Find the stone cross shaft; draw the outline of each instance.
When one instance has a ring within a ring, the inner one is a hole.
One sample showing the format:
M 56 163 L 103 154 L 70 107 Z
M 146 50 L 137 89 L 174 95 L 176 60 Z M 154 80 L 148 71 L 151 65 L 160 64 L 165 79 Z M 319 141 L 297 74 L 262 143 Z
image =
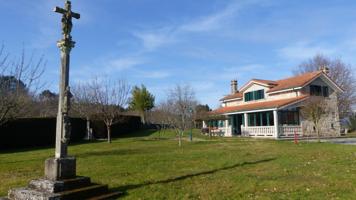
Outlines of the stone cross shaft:
M 72 18 L 78 19 L 80 18 L 80 14 L 71 11 L 71 2 L 68 0 L 65 3 L 65 8 L 54 7 L 54 12 L 62 14 L 62 33 L 63 37 L 62 40 L 58 41 L 57 44 L 61 51 L 61 68 L 60 73 L 59 96 L 59 101 L 57 118 L 56 133 L 56 143 L 55 158 L 63 158 L 67 157 L 67 148 L 70 136 L 70 131 L 71 127 L 68 113 L 70 108 L 70 101 L 71 95 L 69 85 L 69 78 L 70 56 L 70 52 L 72 48 L 74 48 L 75 43 L 72 39 L 71 35 L 72 25 Z

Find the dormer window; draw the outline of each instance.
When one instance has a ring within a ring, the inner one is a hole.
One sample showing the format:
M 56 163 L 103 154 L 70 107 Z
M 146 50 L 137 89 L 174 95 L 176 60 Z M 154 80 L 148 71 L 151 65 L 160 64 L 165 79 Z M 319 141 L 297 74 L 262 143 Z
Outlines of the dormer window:
M 245 102 L 256 100 L 264 99 L 264 90 L 256 90 L 258 91 L 253 91 L 245 93 L 244 96 L 245 98 Z

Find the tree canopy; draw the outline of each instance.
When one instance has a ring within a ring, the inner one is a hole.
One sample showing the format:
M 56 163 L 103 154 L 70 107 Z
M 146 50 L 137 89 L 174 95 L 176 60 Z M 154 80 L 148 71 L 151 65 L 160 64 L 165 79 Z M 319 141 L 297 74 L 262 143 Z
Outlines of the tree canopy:
M 134 110 L 139 112 L 141 117 L 142 123 L 145 123 L 145 112 L 152 109 L 154 106 L 155 98 L 147 89 L 144 85 L 141 85 L 141 87 L 135 86 L 132 91 L 132 96 L 130 102 L 130 109 Z
M 325 67 L 329 68 L 328 76 L 338 84 L 344 91 L 344 92 L 338 95 L 338 106 L 340 118 L 343 118 L 349 115 L 352 109 L 351 108 L 356 102 L 356 78 L 354 72 L 351 67 L 351 66 L 347 64 L 340 59 L 333 59 L 320 54 L 318 54 L 312 58 L 303 62 L 298 66 L 294 72 L 296 74 L 300 74 L 313 71 L 320 70 L 320 68 Z

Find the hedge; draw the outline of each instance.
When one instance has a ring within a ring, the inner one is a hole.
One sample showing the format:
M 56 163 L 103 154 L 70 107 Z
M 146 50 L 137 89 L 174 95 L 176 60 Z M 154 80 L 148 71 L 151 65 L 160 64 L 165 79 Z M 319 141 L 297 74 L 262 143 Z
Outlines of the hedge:
M 55 142 L 56 122 L 56 118 L 25 118 L 11 121 L 0 127 L 0 149 L 16 149 L 32 147 L 54 146 Z M 112 126 L 112 137 L 119 137 L 120 134 L 132 132 L 138 130 L 141 126 L 140 118 L 135 116 L 124 116 L 122 121 L 119 123 Z M 72 126 L 70 143 L 79 142 L 85 138 L 86 134 L 86 120 L 78 118 L 71 118 L 71 126 Z M 106 138 L 106 133 L 105 124 L 100 121 L 93 121 L 91 124 L 95 138 Z

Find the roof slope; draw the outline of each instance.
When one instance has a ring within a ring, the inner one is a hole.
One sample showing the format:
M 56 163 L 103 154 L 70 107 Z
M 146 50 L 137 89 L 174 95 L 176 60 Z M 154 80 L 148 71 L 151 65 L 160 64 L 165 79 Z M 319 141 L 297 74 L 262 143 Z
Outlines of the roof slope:
M 236 112 L 247 111 L 265 109 L 275 108 L 279 108 L 287 105 L 291 105 L 295 103 L 297 103 L 304 100 L 308 98 L 308 96 L 301 96 L 297 97 L 285 99 L 277 100 L 259 102 L 246 104 L 235 106 L 226 107 L 222 107 L 211 112 L 211 114 L 220 114 Z
M 322 74 L 324 73 L 321 71 L 316 71 L 314 72 L 310 72 L 306 73 L 296 76 L 283 79 L 276 81 L 257 79 L 253 79 L 247 83 L 244 87 L 248 85 L 249 83 L 253 82 L 257 82 L 262 83 L 269 86 L 270 89 L 266 92 L 268 93 L 287 89 L 301 87 Z M 223 101 L 238 98 L 242 98 L 243 96 L 242 92 L 237 93 L 228 95 L 221 99 L 221 101 Z
M 297 87 L 301 87 L 308 83 L 310 81 L 317 77 L 323 73 L 322 71 L 314 71 L 316 72 L 311 72 L 296 76 L 280 80 L 276 81 L 277 85 L 269 90 L 268 92 L 272 92 L 281 90 L 293 88 Z

